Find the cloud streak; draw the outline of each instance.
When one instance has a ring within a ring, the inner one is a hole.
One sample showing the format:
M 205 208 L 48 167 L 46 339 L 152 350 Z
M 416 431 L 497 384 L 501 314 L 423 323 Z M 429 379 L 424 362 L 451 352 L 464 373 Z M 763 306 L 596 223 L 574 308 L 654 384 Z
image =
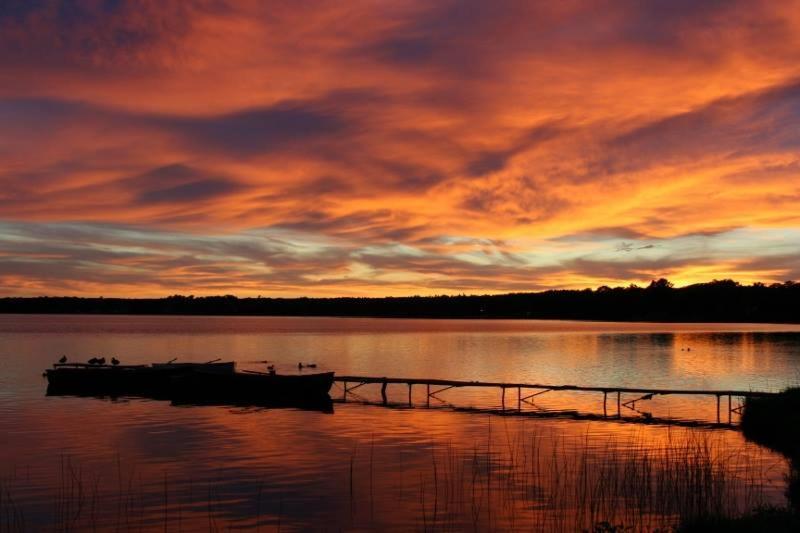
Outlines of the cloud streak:
M 196 0 L 168 6 L 149 0 L 5 2 L 0 13 L 0 222 L 25 236 L 0 239 L 5 293 L 161 294 L 175 291 L 283 294 L 398 294 L 444 292 L 488 292 L 638 282 L 666 274 L 680 284 L 727 276 L 748 280 L 779 281 L 798 273 L 786 248 L 800 226 L 800 132 L 800 4 L 795 0 L 772 2 L 584 2 L 536 3 L 508 0 L 491 5 L 476 1 L 307 3 L 303 5 L 271 5 L 255 1 Z M 742 239 L 746 250 L 731 243 L 732 234 Z

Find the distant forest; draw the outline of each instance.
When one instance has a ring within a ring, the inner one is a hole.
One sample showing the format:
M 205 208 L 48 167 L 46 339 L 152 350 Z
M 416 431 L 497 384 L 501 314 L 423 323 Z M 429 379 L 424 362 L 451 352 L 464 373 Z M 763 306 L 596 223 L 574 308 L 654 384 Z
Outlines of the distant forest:
M 667 280 L 660 278 L 646 287 L 635 286 L 612 288 L 604 286 L 593 290 L 551 290 L 542 292 L 489 295 L 428 296 L 365 298 L 348 297 L 334 298 L 240 298 L 231 295 L 199 297 L 177 295 L 158 299 L 91 298 L 69 297 L 0 297 L 0 313 L 109 314 L 297 316 L 330 316 L 424 318 L 486 318 L 565 319 L 623 321 L 714 322 L 755 322 L 800 323 L 800 283 L 742 285 L 730 279 L 676 288 Z

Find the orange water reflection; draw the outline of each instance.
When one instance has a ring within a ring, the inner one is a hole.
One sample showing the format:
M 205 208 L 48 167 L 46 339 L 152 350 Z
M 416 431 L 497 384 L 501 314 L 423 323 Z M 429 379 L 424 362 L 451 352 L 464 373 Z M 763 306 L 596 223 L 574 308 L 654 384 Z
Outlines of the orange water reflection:
M 280 367 L 287 371 L 303 359 L 343 373 L 640 386 L 783 386 L 790 381 L 799 342 L 795 333 L 716 331 L 660 325 L 649 331 L 619 326 L 513 323 L 268 319 L 226 319 L 121 317 L 92 319 L 91 324 L 80 318 L 0 317 L 0 420 L 6 440 L 0 452 L 2 488 L 14 497 L 13 509 L 5 497 L 2 512 L 23 515 L 30 530 L 71 523 L 74 528 L 200 530 L 261 525 L 265 530 L 340 529 L 478 529 L 569 530 L 604 519 L 637 527 L 655 527 L 697 510 L 685 496 L 737 513 L 764 502 L 782 504 L 786 465 L 784 459 L 744 440 L 738 431 L 628 424 L 619 422 L 515 417 L 424 408 L 424 388 L 414 389 L 415 409 L 335 403 L 333 414 L 305 410 L 228 407 L 177 407 L 161 401 L 137 399 L 113 401 L 71 397 L 45 397 L 40 371 L 62 351 L 72 357 L 114 353 L 128 362 L 166 359 L 179 353 L 186 359 L 207 360 L 226 353 L 246 367 L 258 359 L 281 357 Z M 602 395 L 546 393 L 525 410 L 568 408 L 602 412 Z M 656 415 L 713 415 L 714 401 L 657 397 L 644 406 Z M 501 403 L 497 390 L 447 390 L 441 397 L 454 404 L 495 407 Z M 392 385 L 390 399 L 402 403 L 408 390 Z M 703 485 L 686 490 L 691 473 L 702 473 Z M 358 393 L 378 401 L 379 388 L 362 387 Z

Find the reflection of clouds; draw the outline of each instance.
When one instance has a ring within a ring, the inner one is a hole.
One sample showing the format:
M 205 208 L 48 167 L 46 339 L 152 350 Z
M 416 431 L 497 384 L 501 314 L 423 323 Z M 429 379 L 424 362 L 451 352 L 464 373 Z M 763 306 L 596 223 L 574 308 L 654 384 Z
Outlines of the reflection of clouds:
M 105 317 L 88 324 L 85 317 L 44 318 L 9 316 L 0 321 L 18 359 L 10 359 L 12 396 L 0 396 L 0 419 L 10 428 L 0 454 L 7 468 L 17 468 L 40 520 L 53 510 L 53 494 L 57 494 L 59 455 L 63 452 L 81 465 L 87 489 L 99 475 L 98 519 L 115 519 L 119 456 L 124 487 L 133 479 L 134 489 L 132 520 L 162 528 L 165 483 L 173 526 L 180 516 L 186 529 L 207 530 L 209 508 L 218 525 L 251 526 L 258 508 L 265 524 L 302 527 L 319 523 L 342 529 L 398 524 L 403 529 L 419 527 L 421 491 L 432 503 L 435 456 L 439 487 L 471 498 L 474 479 L 478 501 L 493 493 L 499 511 L 506 496 L 520 505 L 514 518 L 521 524 L 544 506 L 554 487 L 549 466 L 530 476 L 515 476 L 509 460 L 513 449 L 518 465 L 534 460 L 533 449 L 549 465 L 556 455 L 562 489 L 588 464 L 593 475 L 633 455 L 659 458 L 688 435 L 702 443 L 705 433 L 679 428 L 493 416 L 421 409 L 393 409 L 337 403 L 334 415 L 288 409 L 262 410 L 218 407 L 173 407 L 166 402 L 136 400 L 113 402 L 92 399 L 45 397 L 40 372 L 58 348 L 79 354 L 116 352 L 123 347 L 126 362 L 148 361 L 156 354 L 175 354 L 183 360 L 208 360 L 205 354 L 223 353 L 245 362 L 279 354 L 286 363 L 312 355 L 318 363 L 341 372 L 495 380 L 605 383 L 640 385 L 689 388 L 699 367 L 712 386 L 763 389 L 764 380 L 780 387 L 779 378 L 796 365 L 797 333 L 715 331 L 707 324 L 673 325 L 506 321 L 444 321 L 347 319 L 146 317 Z M 777 504 L 783 497 L 783 460 L 754 445 L 750 449 L 738 431 L 720 431 L 711 436 L 722 457 L 740 457 L 746 468 L 769 467 Z M 636 407 L 669 415 L 714 413 L 714 399 L 695 400 L 687 407 L 676 398 L 657 398 Z M 548 392 L 540 401 L 552 407 L 601 409 L 601 395 L 550 397 Z M 443 492 L 439 503 L 459 520 L 470 517 L 447 505 Z M 352 458 L 354 477 L 351 507 L 349 469 Z M 496 405 L 499 397 L 494 390 L 487 404 Z M 405 386 L 389 393 L 404 398 Z M 25 331 L 9 325 L 27 323 Z M 757 325 L 764 330 L 783 326 Z M 683 367 L 693 360 L 698 368 Z M 464 405 L 476 399 L 465 395 Z
M 671 468 L 685 469 L 683 446 L 708 442 L 718 470 L 748 474 L 740 479 L 761 480 L 763 476 L 781 476 L 783 460 L 756 446 L 747 446 L 738 432 L 708 434 L 700 430 L 541 420 L 534 422 L 479 415 L 343 407 L 329 427 L 320 427 L 301 412 L 235 414 L 204 409 L 179 411 L 179 431 L 190 430 L 197 423 L 214 431 L 194 433 L 204 445 L 169 457 L 124 450 L 119 487 L 111 465 L 79 455 L 71 459 L 89 479 L 99 479 L 98 525 L 113 524 L 121 512 L 113 503 L 118 490 L 127 497 L 128 524 L 163 528 L 165 516 L 172 527 L 179 522 L 187 529 L 205 529 L 210 519 L 221 526 L 278 525 L 289 530 L 328 527 L 339 529 L 389 527 L 403 529 L 417 527 L 437 496 L 441 520 L 468 525 L 472 519 L 485 526 L 513 520 L 519 525 L 560 517 L 565 510 L 580 506 L 579 493 L 585 475 L 595 484 L 602 475 L 619 482 L 631 472 L 626 468 L 646 455 L 653 460 L 653 478 L 669 484 L 669 476 L 659 476 Z M 649 505 L 647 498 L 625 502 L 617 491 L 600 492 L 606 504 L 614 503 L 620 512 L 637 512 L 637 505 Z M 40 479 L 37 467 L 38 494 L 47 496 L 53 479 Z M 738 484 L 729 484 L 730 498 L 745 498 Z M 61 427 L 61 434 L 74 438 L 79 435 L 79 428 Z M 36 519 L 45 521 L 53 508 L 42 508 Z M 238 435 L 235 443 L 226 438 L 232 431 Z M 779 502 L 780 491 L 768 496 Z M 373 422 L 366 432 L 364 421 Z M 103 426 L 113 431 L 115 424 Z
M 686 2 L 553 5 L 506 0 L 490 8 L 480 2 L 315 4 L 313 9 L 267 6 L 257 2 L 194 0 L 166 8 L 153 0 L 82 1 L 47 3 L 18 2 L 0 7 L 0 183 L 0 216 L 5 220 L 53 223 L 66 233 L 78 221 L 106 229 L 120 239 L 116 250 L 93 241 L 57 258 L 62 275 L 31 262 L 3 267 L 3 284 L 25 294 L 43 292 L 139 294 L 202 287 L 209 292 L 338 294 L 508 291 L 640 282 L 666 275 L 681 284 L 714 278 L 777 281 L 798 276 L 796 249 L 797 191 L 798 2 Z M 292 254 L 238 255 L 230 262 L 209 260 L 208 245 L 174 249 L 181 260 L 165 264 L 150 253 L 158 240 L 259 241 L 263 227 L 284 231 L 292 244 L 314 243 L 318 247 L 298 261 Z M 135 267 L 116 262 L 125 239 L 114 228 L 134 225 L 142 235 Z M 55 230 L 26 252 L 50 254 L 67 237 Z M 389 243 L 416 249 L 414 254 L 362 252 Z M 0 242 L 0 254 L 20 254 L 6 239 Z M 99 252 L 117 253 L 115 261 L 96 261 Z

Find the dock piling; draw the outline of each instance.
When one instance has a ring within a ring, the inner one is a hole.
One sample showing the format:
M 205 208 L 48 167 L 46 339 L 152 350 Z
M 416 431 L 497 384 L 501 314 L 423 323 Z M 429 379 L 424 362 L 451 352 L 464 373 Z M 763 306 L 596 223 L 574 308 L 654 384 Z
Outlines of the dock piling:
M 608 395 L 615 392 L 617 396 L 617 409 L 616 418 L 622 418 L 622 406 L 635 408 L 637 402 L 651 399 L 654 395 L 716 396 L 717 410 L 716 424 L 723 424 L 721 396 L 728 396 L 728 426 L 733 424 L 733 413 L 741 414 L 742 405 L 734 406 L 732 397 L 744 398 L 772 396 L 777 393 L 765 391 L 664 389 L 631 387 L 568 385 L 550 385 L 537 383 L 493 382 L 416 378 L 371 377 L 367 376 L 337 376 L 333 379 L 344 386 L 343 401 L 347 402 L 351 392 L 360 387 L 371 384 L 379 384 L 381 388 L 381 399 L 384 405 L 388 405 L 387 384 L 405 384 L 408 388 L 408 405 L 413 408 L 413 386 L 425 384 L 426 388 L 426 405 L 431 406 L 430 398 L 451 388 L 473 387 L 486 388 L 500 388 L 502 408 L 506 410 L 506 388 L 517 388 L 517 410 L 523 414 L 523 401 L 535 406 L 533 398 L 552 391 L 603 392 L 603 417 L 608 418 Z M 639 396 L 623 402 L 621 397 L 622 393 Z M 523 395 L 522 388 L 537 391 Z
M 728 424 L 731 425 L 732 423 L 732 397 L 729 393 L 728 398 Z

